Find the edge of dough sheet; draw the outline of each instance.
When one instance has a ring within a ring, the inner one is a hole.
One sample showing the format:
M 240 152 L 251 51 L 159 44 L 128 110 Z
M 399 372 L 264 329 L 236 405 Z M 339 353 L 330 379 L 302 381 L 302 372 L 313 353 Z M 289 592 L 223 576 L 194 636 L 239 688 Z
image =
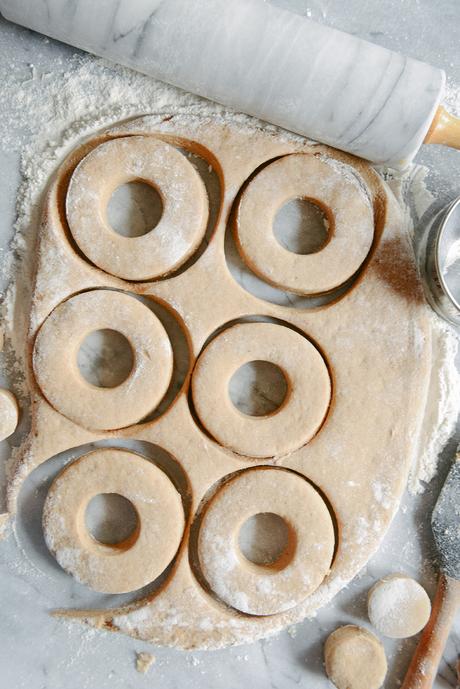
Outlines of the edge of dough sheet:
M 62 163 L 47 192 L 38 239 L 37 270 L 30 322 L 29 349 L 40 325 L 56 305 L 78 291 L 99 288 L 121 289 L 149 296 L 165 304 L 190 334 L 192 360 L 196 358 L 210 333 L 223 323 L 255 313 L 277 318 L 303 330 L 324 352 L 333 373 L 334 393 L 332 408 L 322 429 L 310 443 L 287 456 L 257 461 L 235 455 L 209 439 L 194 423 L 187 404 L 187 381 L 172 405 L 159 419 L 118 431 L 96 432 L 81 428 L 54 410 L 45 400 L 33 378 L 30 362 L 28 373 L 32 399 L 33 427 L 18 456 L 8 488 L 8 510 L 14 515 L 16 499 L 23 481 L 38 465 L 66 449 L 107 438 L 134 438 L 159 445 L 180 461 L 192 487 L 192 503 L 183 540 L 165 582 L 147 598 L 115 610 L 60 610 L 56 614 L 154 643 L 188 649 L 212 649 L 254 641 L 314 614 L 356 575 L 379 546 L 396 511 L 408 481 L 428 395 L 432 357 L 432 325 L 401 210 L 389 188 L 367 163 L 324 146 L 314 146 L 300 137 L 231 122 L 219 116 L 163 115 L 142 117 L 111 128 L 76 148 Z M 204 157 L 218 174 L 222 190 L 220 212 L 208 247 L 187 271 L 151 283 L 129 283 L 102 272 L 76 253 L 67 239 L 59 209 L 70 173 L 84 153 L 106 139 L 134 135 L 156 135 Z M 284 307 L 260 299 L 245 291 L 233 278 L 225 261 L 224 244 L 228 218 L 239 189 L 255 169 L 268 160 L 297 151 L 313 152 L 359 176 L 373 203 L 376 221 L 376 238 L 363 270 L 349 291 L 325 306 L 309 310 Z M 330 573 L 315 592 L 299 604 L 285 612 L 260 617 L 241 614 L 216 600 L 199 582 L 191 566 L 187 540 L 193 517 L 207 492 L 225 476 L 256 464 L 277 466 L 301 473 L 327 496 L 337 521 L 338 547 Z M 216 268 L 220 271 L 217 304 L 205 315 L 195 308 L 196 298 L 189 287 L 204 281 L 211 287 Z M 362 373 L 367 376 L 366 386 L 358 386 L 349 407 L 343 391 Z M 369 413 L 367 436 L 345 432 L 365 413 Z M 395 372 L 388 385 L 380 358 L 390 357 Z M 346 356 L 358 338 L 360 343 L 360 361 Z M 355 311 L 364 314 L 362 325 L 354 317 Z M 378 395 L 384 395 L 385 409 L 377 404 Z M 180 423 L 182 434 L 171 432 Z M 362 483 L 363 467 L 368 479 Z M 379 408 L 383 418 L 375 419 Z M 369 386 L 376 394 L 368 395 Z

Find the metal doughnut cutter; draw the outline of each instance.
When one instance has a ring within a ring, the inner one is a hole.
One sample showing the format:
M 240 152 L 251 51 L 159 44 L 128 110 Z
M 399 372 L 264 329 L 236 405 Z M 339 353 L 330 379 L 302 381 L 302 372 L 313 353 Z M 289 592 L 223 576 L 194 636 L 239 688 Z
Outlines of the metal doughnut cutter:
M 460 196 L 436 215 L 427 229 L 420 256 L 422 269 L 427 287 L 427 297 L 431 305 L 439 315 L 456 327 L 460 327 Z

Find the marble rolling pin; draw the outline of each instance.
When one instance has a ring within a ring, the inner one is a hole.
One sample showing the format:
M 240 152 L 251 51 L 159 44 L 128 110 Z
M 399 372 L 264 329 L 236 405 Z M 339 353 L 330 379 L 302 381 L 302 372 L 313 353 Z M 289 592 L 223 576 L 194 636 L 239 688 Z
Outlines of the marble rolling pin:
M 410 162 L 424 140 L 454 146 L 460 143 L 460 122 L 439 107 L 446 77 L 442 70 L 398 54 L 277 7 L 262 0 L 81 0 L 0 0 L 0 10 L 6 18 L 59 40 L 120 63 L 197 94 L 377 163 L 400 167 Z

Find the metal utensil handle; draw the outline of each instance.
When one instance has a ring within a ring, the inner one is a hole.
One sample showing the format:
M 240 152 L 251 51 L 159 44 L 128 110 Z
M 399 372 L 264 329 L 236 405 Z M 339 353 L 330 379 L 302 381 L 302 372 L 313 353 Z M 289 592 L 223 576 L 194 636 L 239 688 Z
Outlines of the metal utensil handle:
M 450 632 L 460 600 L 460 581 L 456 580 L 442 574 L 439 579 L 436 595 L 433 604 L 430 619 L 423 632 L 407 672 L 401 689 L 430 689 L 434 681 L 442 654 Z

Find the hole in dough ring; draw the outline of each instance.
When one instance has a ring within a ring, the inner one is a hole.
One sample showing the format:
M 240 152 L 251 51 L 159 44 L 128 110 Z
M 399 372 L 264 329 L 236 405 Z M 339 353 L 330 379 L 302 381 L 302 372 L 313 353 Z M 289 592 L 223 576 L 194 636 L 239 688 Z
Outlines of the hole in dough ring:
M 87 428 L 102 430 L 118 429 L 138 422 L 158 405 L 168 388 L 173 370 L 173 354 L 168 336 L 161 322 L 144 304 L 124 293 L 106 290 L 95 290 L 77 295 L 57 306 L 40 328 L 34 345 L 33 358 L 34 373 L 41 390 L 52 406 L 73 421 Z M 133 351 L 134 364 L 127 378 L 118 386 L 111 388 L 96 387 L 85 380 L 79 370 L 77 360 L 79 348 L 90 332 L 108 328 L 119 331 L 128 341 Z
M 287 327 L 270 322 L 236 324 L 215 337 L 199 356 L 192 378 L 192 397 L 195 410 L 202 424 L 220 444 L 240 454 L 256 457 L 276 456 L 293 451 L 308 442 L 321 426 L 329 406 L 331 394 L 331 384 L 328 369 L 319 351 L 304 337 Z M 234 406 L 229 395 L 229 382 L 235 372 L 243 365 L 254 360 L 268 361 L 279 367 L 286 378 L 288 391 L 283 403 L 274 413 L 264 416 L 250 416 L 243 413 Z
M 97 266 L 112 275 L 131 280 L 146 280 L 162 276 L 174 270 L 184 263 L 197 248 L 204 236 L 208 217 L 208 202 L 205 187 L 198 173 L 186 157 L 172 146 L 152 137 L 135 136 L 115 139 L 98 146 L 81 161 L 72 175 L 66 197 L 66 214 L 70 230 L 81 251 Z M 163 206 L 163 212 L 160 220 L 153 230 L 139 237 L 124 237 L 114 231 L 107 221 L 107 206 L 112 193 L 120 186 L 133 181 L 144 182 L 154 187 L 160 195 Z
M 134 453 L 115 449 L 100 449 L 82 457 L 66 467 L 53 482 L 46 498 L 43 515 L 43 526 L 46 543 L 62 568 L 93 590 L 106 593 L 124 593 L 136 590 L 156 579 L 172 561 L 180 544 L 184 528 L 184 514 L 180 496 L 169 478 L 153 463 Z M 99 493 L 117 493 L 130 501 L 136 510 L 138 518 L 138 528 L 128 539 L 114 546 L 105 545 L 92 538 L 85 525 L 85 510 L 91 499 Z
M 328 509 L 322 497 L 307 480 L 290 471 L 272 467 L 257 467 L 240 472 L 227 481 L 205 509 L 200 526 L 198 538 L 198 554 L 201 571 L 210 588 L 217 597 L 239 611 L 253 615 L 272 615 L 292 608 L 316 590 L 330 570 L 335 541 L 333 523 Z M 238 538 L 240 528 L 253 514 L 269 512 L 279 515 L 286 523 L 289 529 L 288 546 L 277 562 L 267 566 L 256 565 L 245 558 L 239 547 Z
M 271 284 L 304 295 L 325 293 L 338 287 L 354 275 L 365 259 L 372 245 L 374 230 L 373 215 L 369 201 L 353 180 L 324 160 L 312 154 L 290 154 L 264 167 L 250 182 L 241 197 L 236 218 L 235 237 L 242 258 L 253 271 Z M 275 215 L 285 203 L 296 198 L 308 200 L 318 205 L 326 214 L 329 224 L 329 239 L 319 252 L 303 255 L 290 252 L 277 241 L 273 229 Z

